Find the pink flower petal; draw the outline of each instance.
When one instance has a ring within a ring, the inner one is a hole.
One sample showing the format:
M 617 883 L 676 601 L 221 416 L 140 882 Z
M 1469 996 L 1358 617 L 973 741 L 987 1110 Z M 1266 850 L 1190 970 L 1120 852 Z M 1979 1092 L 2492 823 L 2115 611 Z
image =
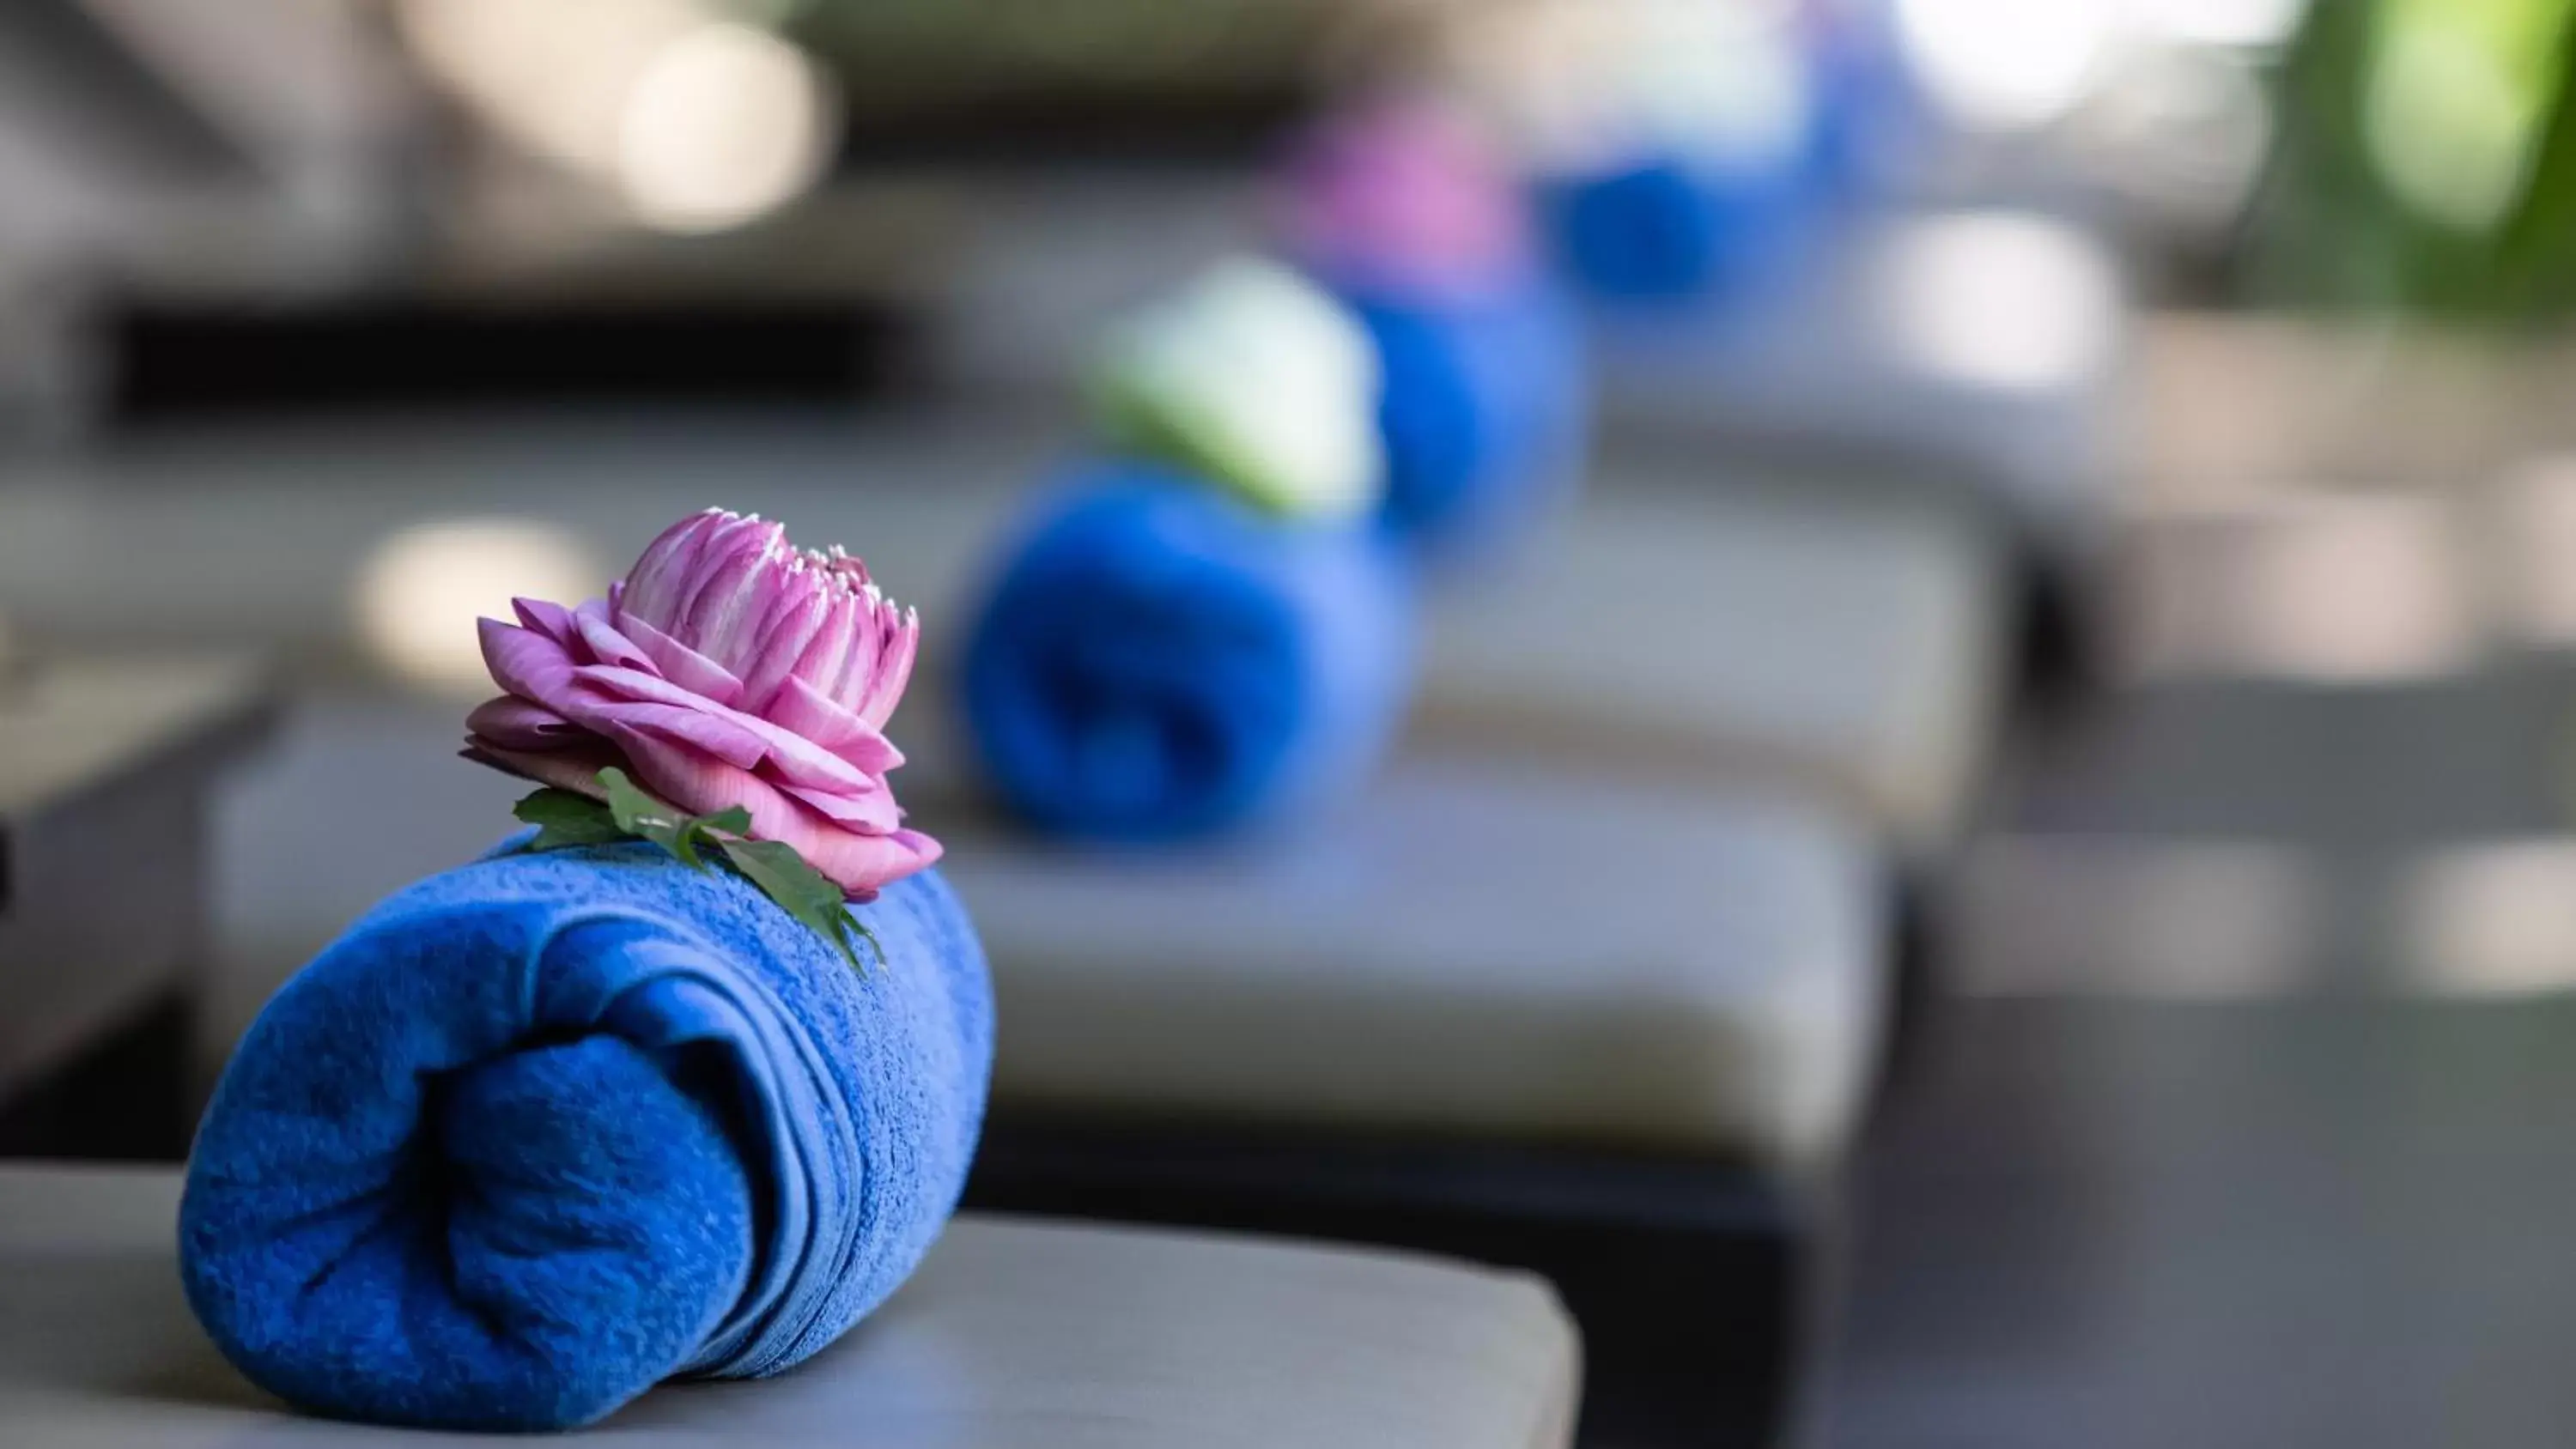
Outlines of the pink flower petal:
M 602 603 L 595 600 L 586 602 L 573 612 L 573 622 L 592 658 L 581 661 L 660 673 L 650 654 L 612 624 Z
M 771 756 L 767 741 L 729 720 L 698 710 L 664 704 L 620 701 L 586 712 L 585 721 L 604 733 L 614 734 L 616 728 L 639 729 L 700 751 L 737 769 L 755 770 Z
M 555 750 L 570 747 L 598 736 L 545 707 L 510 694 L 487 701 L 469 714 L 466 723 L 470 733 L 509 748 L 523 750 Z
M 943 852 L 936 841 L 916 831 L 899 830 L 883 835 L 857 834 L 818 823 L 807 828 L 803 839 L 765 835 L 761 838 L 784 838 L 817 870 L 843 887 L 853 900 L 871 900 L 880 888 L 934 865 Z
M 537 783 L 571 791 L 597 799 L 604 796 L 595 776 L 605 767 L 624 765 L 624 757 L 595 737 L 592 747 L 567 751 L 520 751 L 483 738 L 469 736 L 466 751 L 468 757 Z
M 739 804 L 753 809 L 755 795 L 776 794 L 750 771 L 694 746 L 623 722 L 610 721 L 607 730 L 635 766 L 639 780 L 654 793 L 693 813 L 710 813 Z
M 908 829 L 870 836 L 840 827 L 768 782 L 637 730 L 618 735 L 646 788 L 697 814 L 740 805 L 752 815 L 754 837 L 790 844 L 812 866 L 856 896 L 867 896 L 883 885 L 916 872 L 938 859 L 939 847 L 927 837 Z
M 730 521 L 711 538 L 695 569 L 685 609 L 664 631 L 712 655 L 723 656 L 737 631 L 755 624 L 764 610 L 763 576 L 784 546 L 783 529 L 778 525 L 746 517 Z
M 744 686 L 732 673 L 700 653 L 681 644 L 642 619 L 629 615 L 623 622 L 651 662 L 645 672 L 654 673 L 691 692 L 723 706 L 732 707 L 742 700 Z
M 917 616 L 907 613 L 894 628 L 881 652 L 878 667 L 859 701 L 857 712 L 862 721 L 875 728 L 882 728 L 894 712 L 909 682 L 917 657 L 919 632 Z
M 934 838 L 917 830 L 899 829 L 881 837 L 856 837 L 862 846 L 847 853 L 849 857 L 858 857 L 862 849 L 872 858 L 849 858 L 846 865 L 856 873 L 871 875 L 878 884 L 888 884 L 936 864 L 944 854 L 944 847 Z M 852 901 L 863 902 L 874 899 L 877 892 L 875 884 L 862 888 L 849 887 L 848 881 L 828 870 L 824 871 L 849 889 Z
M 789 545 L 781 529 L 754 566 L 750 588 L 738 608 L 731 608 L 709 619 L 696 644 L 700 651 L 734 669 L 746 672 L 758 656 L 773 620 L 818 590 L 805 556 Z
M 578 634 L 571 610 L 554 602 L 525 598 L 514 598 L 512 602 L 514 612 L 523 626 L 542 634 L 569 650 Z
M 540 704 L 558 706 L 573 687 L 576 664 L 564 646 L 538 632 L 487 618 L 477 620 L 483 656 L 494 681 L 507 692 Z
M 575 751 L 521 752 L 480 737 L 467 740 L 468 756 L 534 782 L 601 798 L 596 776 L 603 767 L 628 768 L 647 789 L 694 813 L 710 813 L 740 803 L 752 814 L 755 837 L 783 841 L 856 900 L 871 899 L 880 887 L 925 869 L 941 857 L 943 848 L 931 837 L 907 828 L 874 835 L 845 829 L 750 774 L 712 763 L 685 748 L 633 731 L 622 752 L 602 741 Z
M 944 852 L 935 840 L 916 831 L 899 830 L 886 835 L 864 835 L 822 826 L 811 829 L 803 840 L 786 838 L 815 869 L 842 886 L 855 900 L 871 899 L 881 887 L 914 874 L 934 864 Z
M 861 598 L 843 594 L 831 600 L 828 611 L 814 637 L 792 667 L 792 675 L 828 697 L 866 626 Z
M 882 775 L 902 765 L 904 756 L 877 728 L 816 691 L 802 679 L 791 676 L 783 682 L 765 715 L 774 724 L 827 750 L 867 774 Z
M 579 683 L 606 694 L 606 700 L 590 700 L 574 695 L 566 711 L 578 722 L 588 724 L 605 717 L 602 706 L 618 700 L 675 706 L 755 736 L 768 763 L 785 782 L 855 795 L 883 787 L 874 777 L 813 742 L 759 718 L 715 704 L 656 677 L 632 671 L 590 665 L 576 672 Z M 729 747 L 725 753 L 739 761 L 741 753 Z
M 882 789 L 864 796 L 848 796 L 790 785 L 780 787 L 783 793 L 843 828 L 871 835 L 885 835 L 900 825 L 903 814 L 891 791 Z
M 728 516 L 720 509 L 709 509 L 679 521 L 649 544 L 627 577 L 618 602 L 622 610 L 645 618 L 661 627 L 677 619 L 687 598 L 686 590 L 695 576 L 697 559 L 707 539 L 724 526 Z
M 855 713 L 861 708 L 866 687 L 880 663 L 886 641 L 880 622 L 883 599 L 873 591 L 864 591 L 854 597 L 854 631 L 852 645 L 838 672 L 828 679 L 819 675 L 808 675 L 809 680 L 821 692 Z
M 846 579 L 853 590 L 864 590 L 873 581 L 863 559 L 851 556 L 836 545 L 825 555 L 818 555 L 826 569 Z
M 751 663 L 745 674 L 740 707 L 765 716 L 783 681 L 793 676 L 796 665 L 829 618 L 831 601 L 809 568 L 803 568 L 794 584 L 782 590 L 779 603 L 763 626 L 753 648 Z

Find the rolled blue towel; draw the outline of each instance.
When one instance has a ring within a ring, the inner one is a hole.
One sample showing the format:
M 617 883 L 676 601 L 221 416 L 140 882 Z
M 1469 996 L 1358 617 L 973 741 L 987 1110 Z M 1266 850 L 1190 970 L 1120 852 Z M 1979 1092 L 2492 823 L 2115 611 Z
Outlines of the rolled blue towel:
M 1382 376 L 1378 419 L 1388 467 L 1382 517 L 1391 533 L 1418 544 L 1440 548 L 1492 537 L 1532 518 L 1555 487 L 1572 482 L 1578 473 L 1589 415 L 1588 378 L 1579 324 L 1559 292 L 1534 276 L 1446 295 L 1351 288 L 1341 289 L 1377 343 Z
M 1101 839 L 1152 840 L 1192 836 L 1289 815 L 1352 781 L 1384 750 L 1406 703 L 1413 643 L 1408 581 L 1394 552 L 1368 529 L 1273 517 L 1218 489 L 1151 465 L 1112 461 L 1078 470 L 1011 547 L 971 634 L 962 677 L 967 725 L 989 778 L 1006 804 L 1042 830 Z
M 1544 207 L 1565 265 L 1586 290 L 1609 301 L 1635 303 L 1678 303 L 1742 292 L 1769 277 L 1793 255 L 1816 197 L 1816 177 L 1800 168 L 1727 176 L 1674 156 L 1645 156 L 1615 169 L 1553 180 L 1543 190 Z
M 196 1139 L 181 1214 L 181 1268 L 189 1301 L 221 1351 L 255 1383 L 305 1409 L 374 1422 L 484 1430 L 547 1430 L 587 1424 L 670 1376 L 756 1377 L 784 1371 L 826 1346 L 893 1291 L 924 1255 L 954 1207 L 978 1136 L 993 1046 L 990 991 L 980 947 L 961 906 L 934 872 L 902 879 L 856 912 L 883 946 L 863 973 L 735 875 L 694 872 L 649 845 L 494 855 L 415 885 L 380 904 L 278 992 L 227 1067 Z
M 1816 97 L 1811 157 L 1819 188 L 1835 203 L 1870 203 L 1895 186 L 1909 158 L 1920 154 L 1935 124 L 1928 97 L 1922 94 L 1886 15 L 1844 10 L 1818 27 L 1808 51 Z

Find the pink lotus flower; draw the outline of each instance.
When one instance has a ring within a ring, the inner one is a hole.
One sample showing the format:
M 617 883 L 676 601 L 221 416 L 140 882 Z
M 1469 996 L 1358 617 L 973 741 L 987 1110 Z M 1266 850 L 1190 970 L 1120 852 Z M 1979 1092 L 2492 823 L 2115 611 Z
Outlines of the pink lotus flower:
M 1334 115 L 1310 131 L 1290 153 L 1280 175 L 1278 219 L 1289 252 L 1337 280 L 1439 293 L 1479 289 L 1522 274 L 1534 263 L 1531 225 L 1516 182 L 1496 147 L 1463 115 L 1426 98 L 1379 99 Z
M 623 582 L 574 609 L 539 600 L 513 600 L 518 624 L 481 620 L 482 655 L 504 693 L 469 715 L 468 755 L 542 783 L 598 797 L 597 771 L 621 765 L 650 791 L 695 814 L 745 806 L 754 837 L 786 843 L 858 901 L 939 859 L 938 842 L 906 828 L 886 777 L 903 759 L 881 732 L 906 687 L 918 648 L 918 617 L 883 596 L 855 557 L 794 548 L 781 525 L 712 508 L 671 527 L 651 544 Z

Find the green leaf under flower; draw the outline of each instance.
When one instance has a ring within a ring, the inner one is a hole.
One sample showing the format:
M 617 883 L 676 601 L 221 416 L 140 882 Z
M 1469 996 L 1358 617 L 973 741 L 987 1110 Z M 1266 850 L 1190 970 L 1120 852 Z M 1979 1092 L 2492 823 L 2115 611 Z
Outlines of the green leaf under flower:
M 790 846 L 782 842 L 726 838 L 717 842 L 727 858 L 743 875 L 791 915 L 833 944 L 857 971 L 865 969 L 851 941 L 852 933 L 865 937 L 880 961 L 883 957 L 882 945 L 869 929 L 850 915 L 842 888 L 814 869 Z
M 524 797 L 513 806 L 513 813 L 520 821 L 540 827 L 538 835 L 525 848 L 534 851 L 612 844 L 630 837 L 619 827 L 606 805 L 590 797 L 565 789 L 545 788 Z
M 640 788 L 620 768 L 604 768 L 595 777 L 605 793 L 608 810 L 619 829 L 629 835 L 659 844 L 694 869 L 704 870 L 707 866 L 694 841 L 704 825 L 713 824 L 714 816 L 702 822 Z M 738 808 L 726 814 L 740 817 L 739 829 L 749 829 L 749 815 Z
M 621 770 L 610 766 L 595 776 L 606 801 L 550 786 L 521 799 L 512 810 L 516 817 L 540 829 L 525 849 L 533 851 L 601 845 L 637 838 L 657 845 L 694 870 L 710 871 L 707 851 L 711 847 L 747 881 L 836 949 L 855 970 L 865 970 L 852 938 L 864 938 L 882 962 L 885 952 L 872 931 L 850 914 L 843 888 L 814 868 L 788 843 L 749 839 L 752 819 L 740 805 L 707 815 L 690 815 L 639 787 Z

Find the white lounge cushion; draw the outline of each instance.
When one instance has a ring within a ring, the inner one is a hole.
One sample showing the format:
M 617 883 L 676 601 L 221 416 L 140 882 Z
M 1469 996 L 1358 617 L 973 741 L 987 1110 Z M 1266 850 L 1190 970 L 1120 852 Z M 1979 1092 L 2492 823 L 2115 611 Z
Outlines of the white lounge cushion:
M 961 824 L 938 806 L 950 875 L 973 910 L 995 968 L 1001 1026 L 995 1091 L 1003 1101 L 1174 1116 L 1668 1148 L 1800 1165 L 1829 1159 L 1846 1144 L 1875 1054 L 1887 986 L 1880 863 L 1851 831 L 1795 796 L 1730 794 L 1594 776 L 1404 758 L 1347 808 L 1299 833 L 1177 853 L 1088 852 Z
M 1348 1125 L 1667 1145 L 1799 1162 L 1828 1158 L 1845 1144 L 1875 1052 L 1886 990 L 1882 862 L 1859 829 L 1795 791 L 1758 792 L 1498 762 L 1402 756 L 1359 798 L 1299 831 L 1176 854 L 1082 851 L 1025 838 L 962 799 L 953 742 L 933 731 L 897 777 L 914 822 L 939 835 L 996 967 L 1000 996 L 999 1090 L 1021 1100 Z M 384 893 L 469 857 L 509 829 L 508 803 L 526 787 L 453 759 L 450 712 L 424 706 L 324 700 L 300 708 L 274 751 L 226 791 L 217 822 L 223 969 L 208 1012 L 207 1059 L 217 1061 L 276 984 Z M 353 793 L 408 829 L 351 835 L 331 827 Z
M 865 1444 L 874 1449 L 1207 1449 L 1557 1449 L 1568 1442 L 1580 1385 L 1575 1330 L 1545 1285 L 1531 1277 L 1382 1252 L 971 1216 L 955 1223 L 911 1282 L 840 1344 L 782 1379 L 657 1389 L 594 1432 L 622 1445 Z M 489 1445 L 487 1438 L 390 1431 L 292 1417 L 229 1369 L 187 1313 L 174 1262 L 177 1175 L 159 1170 L 85 1170 L 0 1166 L 0 1440 L 57 1449 L 198 1449 L 271 1442 L 316 1446 Z
M 1839 799 L 1918 846 L 1957 830 L 1978 779 L 1998 703 L 2003 655 L 2003 575 L 1991 540 L 1956 515 L 1890 500 L 1672 487 L 1592 496 L 1501 574 L 1434 596 L 1419 736 L 1522 743 L 1550 755 L 1648 759 L 1704 774 L 1788 775 Z
M 2112 442 L 2133 326 L 2118 259 L 2103 237 L 2067 218 L 2005 207 L 1892 212 L 1845 227 L 1803 253 L 1803 263 L 1762 306 L 1678 318 L 1644 309 L 1604 309 L 1594 339 L 1603 427 L 1610 437 L 1829 459 L 1876 471 L 1883 487 L 1955 495 L 2008 517 L 2027 540 L 2079 558 L 2106 540 L 2115 503 Z

